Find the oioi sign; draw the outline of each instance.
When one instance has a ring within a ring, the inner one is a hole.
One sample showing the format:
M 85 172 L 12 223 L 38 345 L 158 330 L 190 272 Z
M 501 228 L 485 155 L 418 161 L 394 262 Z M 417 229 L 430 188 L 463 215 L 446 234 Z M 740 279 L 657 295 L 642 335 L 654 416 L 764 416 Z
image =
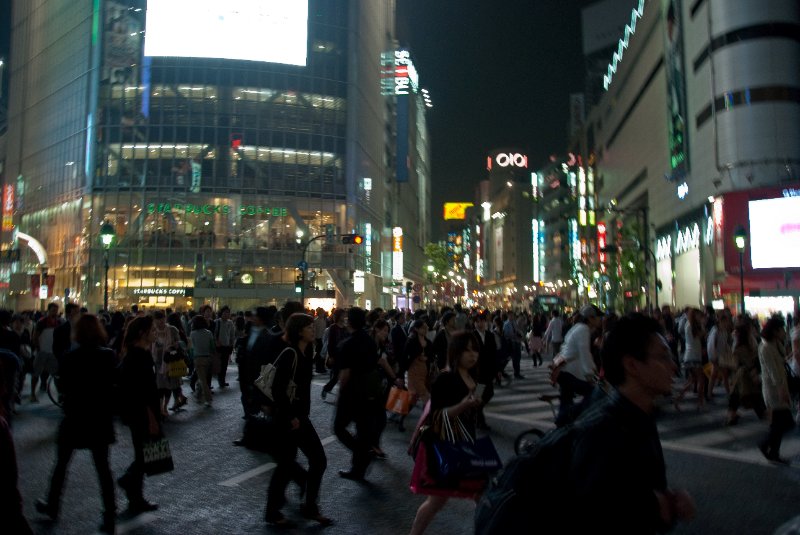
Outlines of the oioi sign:
M 528 158 L 526 155 L 519 153 L 500 153 L 493 158 L 489 157 L 487 160 L 487 169 L 491 170 L 493 166 L 493 161 L 498 166 L 504 168 L 510 167 L 527 168 L 528 166 Z

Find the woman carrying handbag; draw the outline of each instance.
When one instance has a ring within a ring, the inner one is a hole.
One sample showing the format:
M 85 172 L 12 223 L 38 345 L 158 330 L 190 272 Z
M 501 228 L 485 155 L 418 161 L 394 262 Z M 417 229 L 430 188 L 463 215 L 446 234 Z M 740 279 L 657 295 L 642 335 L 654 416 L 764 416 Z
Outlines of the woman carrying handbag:
M 469 371 L 476 366 L 478 359 L 478 342 L 470 332 L 458 332 L 453 334 L 448 347 L 448 367 L 436 380 L 431 389 L 430 412 L 423 423 L 433 427 L 434 435 L 442 431 L 437 428 L 437 420 L 447 418 L 451 427 L 461 428 L 468 436 L 475 437 L 477 422 L 477 410 L 482 402 L 479 396 L 475 395 L 476 383 Z M 428 495 L 418 509 L 409 535 L 419 535 L 423 533 L 435 516 L 445 505 L 451 496 L 464 497 L 463 493 L 457 491 L 448 494 L 447 490 L 417 486 L 412 477 L 412 492 Z M 428 473 L 435 472 L 436 468 L 431 465 L 433 459 L 427 458 L 428 466 L 422 467 Z M 418 448 L 426 448 L 424 437 Z M 416 456 L 417 463 L 425 456 Z M 420 467 L 415 466 L 415 473 L 419 472 Z M 478 489 L 475 494 L 481 494 Z
M 156 510 L 159 506 L 149 502 L 143 497 L 144 461 L 144 447 L 146 442 L 162 435 L 159 419 L 160 413 L 160 401 L 156 383 L 153 358 L 150 350 L 155 339 L 152 316 L 136 317 L 127 327 L 122 344 L 122 361 L 120 365 L 120 383 L 123 408 L 123 422 L 130 429 L 134 452 L 134 459 L 123 476 L 116 481 L 128 497 L 129 511 L 135 514 Z
M 327 466 L 327 458 L 319 437 L 309 418 L 310 410 L 310 397 L 315 336 L 312 316 L 296 312 L 287 319 L 283 338 L 288 345 L 277 358 L 274 364 L 276 371 L 272 385 L 273 407 L 273 420 L 275 428 L 273 456 L 277 465 L 273 473 L 268 489 L 265 520 L 269 525 L 282 528 L 294 527 L 295 523 L 280 512 L 285 503 L 285 489 L 292 479 L 302 487 L 301 494 L 305 494 L 305 503 L 300 510 L 302 517 L 315 521 L 323 527 L 333 524 L 333 520 L 320 514 L 318 503 L 318 497 L 323 475 Z M 302 451 L 308 460 L 308 471 L 296 462 L 298 449 Z

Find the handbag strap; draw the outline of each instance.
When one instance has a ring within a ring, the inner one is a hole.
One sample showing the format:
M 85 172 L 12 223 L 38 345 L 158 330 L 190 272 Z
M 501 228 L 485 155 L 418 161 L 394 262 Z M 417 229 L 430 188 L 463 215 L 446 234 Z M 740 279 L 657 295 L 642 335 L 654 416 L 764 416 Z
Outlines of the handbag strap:
M 446 408 L 442 412 L 442 425 L 446 440 L 452 443 L 458 442 L 459 437 L 463 437 L 463 439 L 471 443 L 475 443 L 475 440 L 465 427 L 459 416 L 454 417 L 455 425 L 451 420 Z

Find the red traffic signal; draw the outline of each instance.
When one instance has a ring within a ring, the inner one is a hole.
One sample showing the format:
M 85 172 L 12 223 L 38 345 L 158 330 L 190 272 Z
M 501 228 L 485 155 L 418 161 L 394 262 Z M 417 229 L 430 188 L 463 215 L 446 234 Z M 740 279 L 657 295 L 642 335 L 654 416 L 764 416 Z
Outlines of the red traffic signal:
M 363 236 L 356 234 L 347 234 L 341 236 L 341 244 L 352 244 L 359 245 L 363 243 Z

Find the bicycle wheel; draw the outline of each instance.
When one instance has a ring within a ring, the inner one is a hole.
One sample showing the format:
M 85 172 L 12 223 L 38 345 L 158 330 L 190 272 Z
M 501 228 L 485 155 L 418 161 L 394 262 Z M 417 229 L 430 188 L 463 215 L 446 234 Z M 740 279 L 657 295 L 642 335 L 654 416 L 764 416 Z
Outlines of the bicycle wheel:
M 46 389 L 48 396 L 54 405 L 62 407 L 63 403 L 61 397 L 61 395 L 58 389 L 58 378 L 51 374 L 48 378 Z
M 515 454 L 520 455 L 529 451 L 545 434 L 541 429 L 532 428 L 521 433 L 516 439 L 514 444 Z

